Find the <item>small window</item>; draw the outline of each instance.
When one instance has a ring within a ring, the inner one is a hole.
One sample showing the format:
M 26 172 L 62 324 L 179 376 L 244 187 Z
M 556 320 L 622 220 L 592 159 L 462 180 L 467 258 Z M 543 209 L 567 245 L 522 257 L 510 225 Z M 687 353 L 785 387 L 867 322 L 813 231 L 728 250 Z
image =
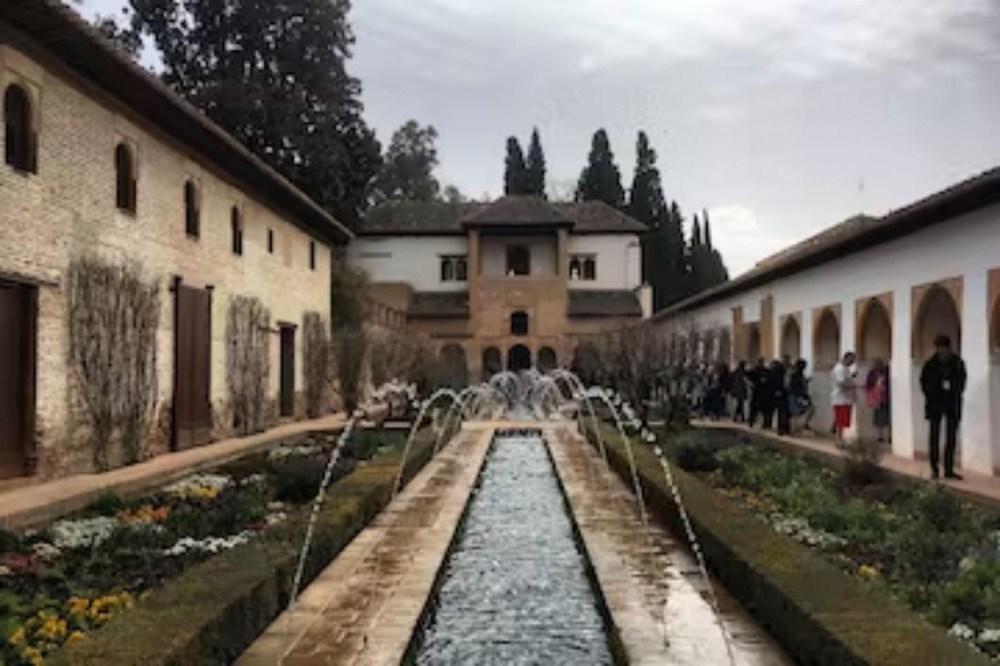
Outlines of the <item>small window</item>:
M 37 173 L 37 138 L 33 130 L 31 101 L 27 92 L 23 87 L 14 84 L 7 87 L 4 97 L 5 145 L 5 162 L 16 170 L 23 172 Z
M 232 249 L 233 254 L 239 256 L 243 256 L 243 225 L 241 213 L 237 206 L 233 206 L 231 210 L 231 227 Z
M 316 266 L 316 246 L 315 241 L 310 241 L 309 248 L 309 265 L 311 270 L 315 270 Z
M 463 282 L 467 280 L 467 257 L 464 255 L 445 255 L 440 257 L 440 278 L 442 282 L 451 282 L 456 281 Z
M 274 250 L 274 234 L 273 229 L 268 228 L 267 233 L 267 250 L 269 254 L 273 254 Z
M 521 276 L 530 275 L 530 255 L 529 248 L 519 245 L 508 246 L 507 251 L 507 274 Z
M 184 190 L 185 220 L 185 230 L 187 235 L 197 239 L 200 235 L 200 225 L 199 194 L 198 189 L 193 181 L 189 180 L 185 183 Z
M 527 313 L 522 311 L 516 311 L 511 314 L 510 323 L 510 331 L 512 335 L 523 336 L 528 334 L 529 326 L 529 318 Z
M 124 142 L 117 145 L 115 151 L 116 191 L 116 205 L 119 210 L 135 214 L 137 197 L 134 154 L 131 148 Z
M 570 261 L 569 268 L 570 266 L 569 274 L 570 280 L 577 281 L 592 281 L 596 280 L 596 256 L 592 255 L 572 255 Z

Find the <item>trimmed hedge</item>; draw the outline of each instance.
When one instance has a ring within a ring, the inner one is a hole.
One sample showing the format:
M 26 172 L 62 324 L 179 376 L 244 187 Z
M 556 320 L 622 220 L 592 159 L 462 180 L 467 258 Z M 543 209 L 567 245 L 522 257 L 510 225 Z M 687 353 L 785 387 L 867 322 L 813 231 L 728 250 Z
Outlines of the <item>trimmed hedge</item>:
M 304 511 L 297 519 L 248 544 L 220 554 L 192 568 L 78 644 L 69 645 L 49 659 L 49 664 L 131 664 L 147 666 L 188 666 L 196 664 L 228 664 L 237 658 L 287 606 L 309 511 Z M 313 580 L 389 502 L 398 471 L 401 453 L 400 449 L 377 456 L 330 487 L 317 523 L 303 578 L 303 587 Z M 433 437 L 417 435 L 403 477 L 408 482 L 433 455 Z
M 708 563 L 723 584 L 800 664 L 840 666 L 868 664 L 875 666 L 955 666 L 989 664 L 990 660 L 953 639 L 883 591 L 848 575 L 814 551 L 773 530 L 691 474 L 673 465 L 673 474 Z M 679 536 L 685 532 L 657 458 L 647 446 L 637 442 L 632 445 L 646 501 L 653 513 L 668 524 Z M 605 425 L 604 440 L 612 467 L 630 485 L 631 479 L 622 441 L 615 430 Z

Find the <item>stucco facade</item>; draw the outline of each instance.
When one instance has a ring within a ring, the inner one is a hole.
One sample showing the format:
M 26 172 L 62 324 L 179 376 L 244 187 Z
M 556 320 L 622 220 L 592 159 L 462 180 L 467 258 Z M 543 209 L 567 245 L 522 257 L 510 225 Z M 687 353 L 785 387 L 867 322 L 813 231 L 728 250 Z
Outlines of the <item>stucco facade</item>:
M 24 290 L 35 300 L 33 386 L 31 393 L 33 432 L 25 473 L 51 476 L 89 470 L 91 463 L 89 435 L 68 361 L 66 270 L 74 256 L 95 255 L 114 262 L 135 261 L 147 280 L 159 280 L 161 292 L 157 353 L 159 401 L 151 443 L 154 451 L 167 450 L 171 441 L 169 414 L 175 375 L 175 297 L 171 288 L 179 284 L 210 293 L 210 397 L 214 413 L 213 435 L 220 436 L 231 432 L 227 408 L 225 327 L 230 297 L 255 296 L 270 310 L 272 328 L 268 395 L 276 400 L 280 369 L 278 324 L 300 327 L 306 310 L 329 315 L 330 242 L 344 231 L 332 228 L 324 238 L 307 230 L 299 218 L 271 202 L 213 158 L 179 142 L 137 110 L 73 71 L 71 66 L 15 27 L 0 21 L 0 92 L 13 84 L 30 92 L 33 130 L 37 138 L 37 168 L 31 173 L 0 164 L 0 278 L 7 286 Z M 125 143 L 134 155 L 135 203 L 133 213 L 116 206 L 116 147 Z M 195 237 L 186 233 L 184 188 L 188 181 L 197 185 L 201 232 Z M 295 388 L 301 390 L 303 379 L 301 335 L 295 335 Z M 234 207 L 242 224 L 242 256 L 234 252 L 232 221 Z M 275 187 L 292 187 L 275 177 Z

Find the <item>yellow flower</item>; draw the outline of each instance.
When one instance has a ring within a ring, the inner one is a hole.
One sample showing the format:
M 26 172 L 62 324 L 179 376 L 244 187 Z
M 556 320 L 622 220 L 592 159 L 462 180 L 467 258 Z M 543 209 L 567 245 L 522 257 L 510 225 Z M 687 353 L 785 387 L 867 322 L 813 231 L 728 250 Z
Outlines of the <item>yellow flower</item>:
M 87 637 L 86 634 L 78 630 L 71 633 L 67 638 L 66 643 L 70 645 L 86 640 Z
M 19 626 L 17 630 L 14 631 L 8 639 L 9 645 L 17 645 L 25 641 L 25 630 L 23 626 Z
M 34 666 L 36 666 L 44 663 L 41 652 L 37 648 L 31 647 L 26 647 L 21 651 L 20 655 L 23 659 L 30 662 Z
M 859 576 L 867 580 L 871 580 L 877 578 L 879 575 L 879 571 L 877 567 L 864 564 L 858 568 L 858 572 Z

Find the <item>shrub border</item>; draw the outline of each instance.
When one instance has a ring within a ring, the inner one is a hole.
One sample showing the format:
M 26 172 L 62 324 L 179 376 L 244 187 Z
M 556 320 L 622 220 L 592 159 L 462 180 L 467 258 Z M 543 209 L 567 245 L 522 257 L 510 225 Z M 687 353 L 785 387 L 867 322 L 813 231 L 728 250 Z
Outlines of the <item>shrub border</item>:
M 713 573 L 799 663 L 812 665 L 943 666 L 985 665 L 991 663 L 984 655 L 977 654 L 877 587 L 848 575 L 820 555 L 775 531 L 705 483 L 674 465 L 673 473 L 700 544 Z M 646 502 L 654 514 L 677 534 L 684 534 L 679 514 L 654 453 L 645 445 L 636 442 L 633 448 Z M 611 466 L 627 483 L 631 483 L 628 464 L 618 432 L 608 428 L 604 438 Z
M 189 666 L 193 664 L 228 664 L 237 658 L 287 606 L 299 551 L 303 523 L 309 512 L 305 510 L 298 520 L 266 534 L 263 538 L 213 557 L 187 570 L 134 608 L 111 621 L 82 642 L 65 647 L 47 660 L 51 664 L 133 664 L 147 666 Z M 303 579 L 304 587 L 390 502 L 402 452 L 396 451 L 379 455 L 332 486 L 319 516 Z M 403 477 L 408 483 L 433 455 L 433 438 L 416 437 Z

